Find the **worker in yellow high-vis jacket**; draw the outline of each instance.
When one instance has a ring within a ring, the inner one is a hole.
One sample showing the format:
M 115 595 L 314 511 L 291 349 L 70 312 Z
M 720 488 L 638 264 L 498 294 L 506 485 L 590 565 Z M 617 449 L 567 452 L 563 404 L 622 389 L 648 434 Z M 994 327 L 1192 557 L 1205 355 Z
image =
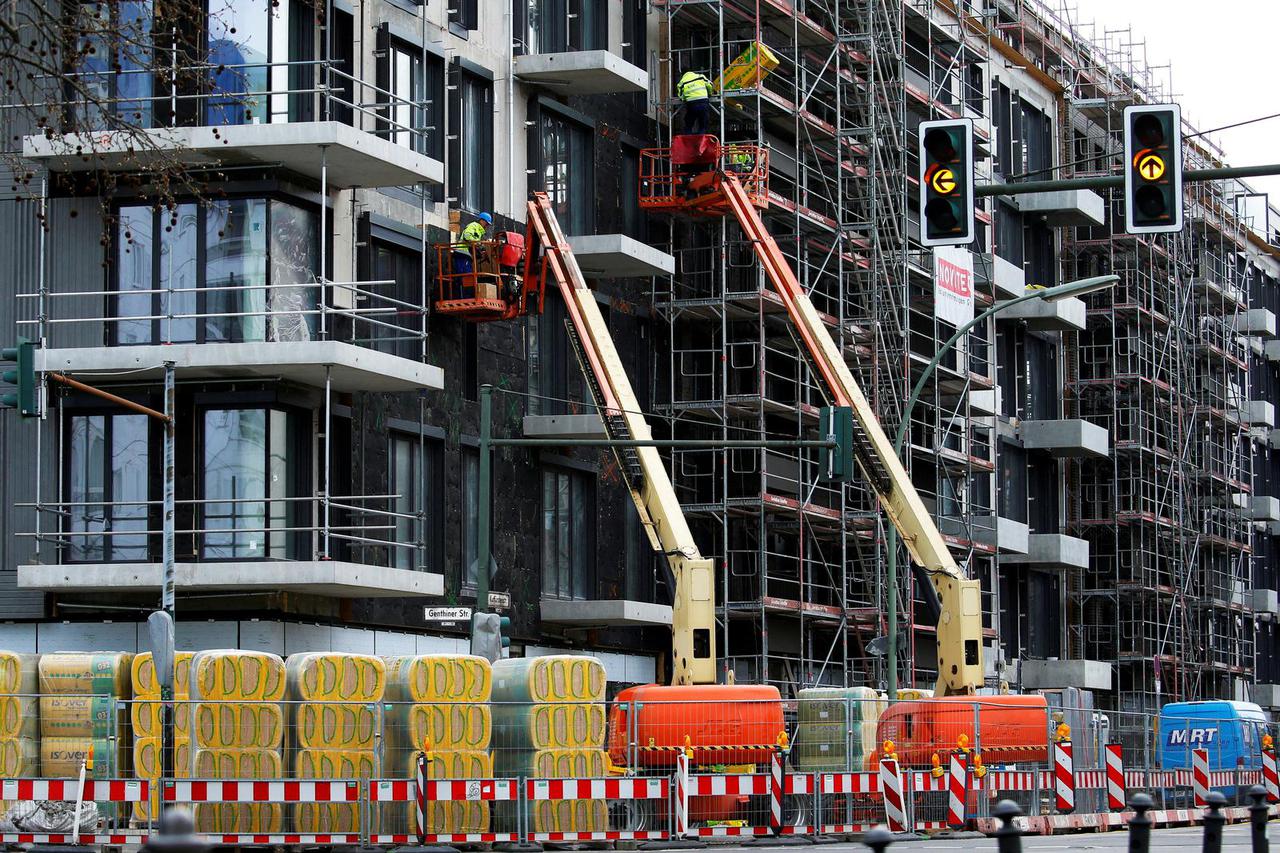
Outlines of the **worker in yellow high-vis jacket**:
M 687 70 L 681 77 L 677 86 L 677 94 L 682 103 L 683 134 L 703 135 L 707 133 L 710 120 L 710 104 L 709 99 L 712 89 L 712 83 L 705 75 L 693 70 Z

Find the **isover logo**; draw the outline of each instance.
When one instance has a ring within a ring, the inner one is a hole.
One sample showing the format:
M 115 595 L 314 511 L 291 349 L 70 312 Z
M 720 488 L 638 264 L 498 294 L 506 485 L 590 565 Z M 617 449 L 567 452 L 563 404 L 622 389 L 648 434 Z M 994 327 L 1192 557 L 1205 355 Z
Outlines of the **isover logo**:
M 1170 731 L 1168 737 L 1168 746 L 1184 746 L 1189 744 L 1193 746 L 1206 745 L 1214 742 L 1218 731 L 1216 727 L 1207 728 L 1183 728 Z

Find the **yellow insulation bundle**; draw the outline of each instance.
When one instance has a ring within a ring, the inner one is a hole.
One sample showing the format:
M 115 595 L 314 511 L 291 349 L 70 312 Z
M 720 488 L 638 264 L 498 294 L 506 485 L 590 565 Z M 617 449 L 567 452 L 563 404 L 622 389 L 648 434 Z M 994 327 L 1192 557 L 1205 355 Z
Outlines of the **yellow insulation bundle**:
M 410 705 L 394 705 L 386 731 L 389 746 L 393 749 L 454 751 L 459 750 L 484 750 L 489 747 L 493 728 L 490 707 L 484 704 L 450 703 L 422 703 Z
M 196 832 L 212 834 L 256 834 L 279 833 L 283 828 L 283 804 L 247 803 L 203 803 L 195 805 L 195 818 Z
M 493 741 L 494 749 L 576 749 L 599 748 L 604 745 L 606 722 L 605 706 L 601 703 L 543 703 L 539 704 L 494 704 L 493 709 L 493 724 L 497 735 Z
M 0 778 L 21 778 L 38 776 L 40 756 L 38 741 L 32 737 L 21 737 L 0 740 Z
M 150 806 L 144 801 L 134 803 L 133 812 L 135 819 L 141 822 L 157 819 L 159 815 L 159 780 L 162 768 L 160 737 L 135 738 L 132 755 L 135 778 L 150 779 L 152 786 Z M 190 741 L 186 738 L 176 738 L 174 749 L 174 775 L 178 778 L 189 778 L 192 758 Z
M 468 655 L 420 655 L 387 657 L 386 698 L 389 702 L 431 703 L 456 701 L 485 702 L 490 700 L 493 674 L 490 662 L 483 657 Z
M 592 657 L 571 655 L 554 655 L 534 658 L 518 658 L 501 660 L 493 664 L 493 685 L 491 698 L 494 703 L 564 703 L 601 702 L 605 701 L 606 679 L 605 669 L 600 661 Z
M 116 698 L 112 696 L 96 695 L 53 695 L 39 697 L 40 734 L 44 737 L 88 738 L 103 739 L 123 736 L 125 732 L 123 714 L 118 711 Z
M 495 773 L 500 777 L 553 778 L 600 778 L 608 775 L 607 753 L 600 749 L 549 749 L 545 750 L 502 750 L 495 753 Z
M 38 656 L 4 651 L 0 651 L 0 741 L 34 738 L 37 734 L 37 722 Z M 15 746 L 8 749 L 20 751 L 20 747 Z
M 376 752 L 368 750 L 321 750 L 301 749 L 295 754 L 294 777 L 300 779 L 348 780 L 377 778 L 381 776 L 381 764 Z M 359 803 L 302 803 L 294 808 L 295 831 L 305 833 L 350 833 L 360 831 Z
M 44 695 L 58 694 L 67 695 L 97 695 L 128 699 L 131 694 L 130 669 L 132 655 L 126 653 L 104 652 L 86 653 L 61 653 L 41 655 L 37 664 L 39 692 Z
M 0 740 L 8 740 L 22 738 L 31 738 L 37 736 L 38 710 L 38 701 L 34 695 L 0 695 Z
M 135 742 L 139 739 L 160 736 L 160 714 L 161 706 L 159 702 L 139 701 L 135 699 L 129 708 L 132 725 L 132 732 Z M 190 722 L 193 703 L 183 697 L 174 701 L 174 725 L 177 736 L 189 738 L 191 733 Z
M 90 778 L 113 778 L 118 776 L 121 769 L 115 741 L 104 739 L 89 739 L 69 737 L 43 737 L 40 742 L 41 776 L 51 778 L 77 778 L 81 767 L 92 748 L 94 760 L 93 771 L 86 774 Z
M 387 678 L 387 665 L 381 658 L 365 655 L 321 652 L 290 655 L 286 663 L 289 699 L 304 701 L 379 702 L 384 698 Z
M 425 816 L 426 832 L 435 834 L 488 832 L 490 825 L 490 804 L 486 802 L 448 801 L 427 803 Z M 428 753 L 425 771 L 427 780 L 485 779 L 493 777 L 493 762 L 489 752 L 474 750 L 436 751 Z M 409 756 L 405 762 L 405 775 L 415 779 L 417 771 L 417 754 Z M 408 810 L 409 834 L 417 833 L 416 807 L 410 802 Z
M 198 748 L 244 749 L 248 748 L 279 749 L 283 744 L 284 722 L 282 707 L 278 703 L 246 701 L 242 702 L 195 703 L 191 713 L 191 738 Z
M 37 677 L 39 655 L 24 654 L 0 650 L 0 695 L 34 695 L 38 690 Z
M 603 800 L 573 800 L 551 801 L 542 800 L 531 803 L 531 819 L 529 825 L 532 832 L 600 832 L 608 830 L 608 803 Z
M 725 69 L 715 84 L 715 89 L 722 92 L 740 90 L 753 89 L 778 66 L 779 61 L 776 55 L 761 42 L 753 42 Z
M 255 700 L 278 701 L 284 698 L 286 682 L 284 662 L 279 656 L 265 652 L 230 650 L 196 652 L 191 661 L 190 693 L 191 699 L 204 701 L 241 700 Z
M 291 731 L 293 742 L 297 747 L 315 749 L 370 750 L 377 748 L 380 734 L 384 734 L 383 707 L 380 703 L 359 704 L 349 703 L 315 702 L 296 705 L 296 718 Z
M 279 750 L 255 748 L 196 748 L 193 754 L 191 778 L 232 780 L 237 779 L 282 779 L 282 762 Z
M 147 652 L 136 655 L 133 659 L 130 670 L 133 696 L 140 699 L 148 698 L 155 699 L 160 698 L 160 688 L 155 677 L 155 671 L 151 653 Z M 190 665 L 195 653 L 188 651 L 180 651 L 175 653 L 174 676 L 174 699 L 186 699 L 190 697 Z

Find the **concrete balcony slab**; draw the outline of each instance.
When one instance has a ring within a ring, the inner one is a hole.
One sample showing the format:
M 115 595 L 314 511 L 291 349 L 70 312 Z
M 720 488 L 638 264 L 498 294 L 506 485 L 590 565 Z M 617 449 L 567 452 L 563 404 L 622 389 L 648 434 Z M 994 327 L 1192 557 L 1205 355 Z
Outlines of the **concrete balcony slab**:
M 1275 404 L 1265 400 L 1253 400 L 1247 402 L 1242 410 L 1243 418 L 1250 426 L 1272 428 L 1276 427 Z
M 37 372 L 69 372 L 80 377 L 128 373 L 130 380 L 160 380 L 162 376 L 165 361 L 174 362 L 179 378 L 286 379 L 314 387 L 324 387 L 328 369 L 334 391 L 401 391 L 443 388 L 443 371 L 439 367 L 336 341 L 296 341 L 286 342 L 227 343 L 67 348 L 35 351 Z
M 675 260 L 672 255 L 622 234 L 572 236 L 568 238 L 571 248 L 585 276 L 595 278 L 623 278 L 673 275 L 675 270 Z
M 1054 689 L 1073 687 L 1090 690 L 1108 691 L 1112 689 L 1112 666 L 1108 662 L 1089 660 L 1023 660 L 1020 666 L 1023 690 Z
M 1087 540 L 1060 534 L 1029 534 L 1028 552 L 1024 555 L 1020 554 L 1001 555 L 1000 560 L 1001 564 L 1023 565 L 1033 565 L 1058 568 L 1072 568 L 1083 569 L 1089 567 L 1089 544 Z
M 1018 554 L 1025 555 L 1029 553 L 1030 541 L 1029 528 L 1027 524 L 1003 517 L 996 516 L 996 533 L 998 552 L 1002 554 Z
M 1252 685 L 1251 698 L 1257 704 L 1265 708 L 1280 709 L 1280 684 L 1257 683 Z
M 1079 226 L 1084 227 L 1102 225 L 1106 223 L 1106 203 L 1099 194 L 1090 190 L 1062 190 L 1053 192 L 1017 195 L 1012 197 L 1016 207 L 1025 214 L 1039 217 L 1049 226 Z
M 1280 340 L 1267 340 L 1263 346 L 1263 355 L 1268 361 L 1275 362 L 1280 362 Z
M 573 415 L 531 415 L 523 417 L 523 432 L 525 438 L 549 438 L 562 439 L 567 443 L 580 439 L 603 439 L 608 438 L 600 417 L 596 413 Z
M 605 50 L 520 55 L 514 58 L 515 76 L 523 82 L 544 87 L 558 94 L 573 95 L 616 94 L 648 91 L 649 76 L 646 71 Z
M 1057 420 L 1026 420 L 1019 423 L 1018 432 L 1025 448 L 1045 450 L 1058 457 L 1083 457 L 1106 458 L 1110 453 L 1109 434 L 1106 428 L 1081 419 L 1061 419 Z
M 1077 298 L 1068 298 L 1053 302 L 1040 299 L 1030 300 L 1002 310 L 995 315 L 997 321 L 1018 321 L 1025 322 L 1029 328 L 1039 331 L 1083 331 L 1086 327 L 1086 307 L 1084 302 Z
M 991 416 L 1000 414 L 1002 400 L 1001 395 L 1001 388 L 998 386 L 992 389 L 980 390 L 970 390 L 968 394 L 969 404 L 971 413 L 976 416 Z
M 159 128 L 139 131 L 23 137 L 23 157 L 42 163 L 53 171 L 152 171 L 178 162 L 189 167 L 259 164 L 279 165 L 295 173 L 319 180 L 323 165 L 327 165 L 327 181 L 332 188 L 399 186 L 421 183 L 443 184 L 444 164 L 382 137 L 333 121 L 198 127 Z
M 1277 322 L 1276 315 L 1269 310 L 1258 308 L 1248 310 L 1235 316 L 1234 321 L 1235 330 L 1238 334 L 1268 338 L 1275 338 L 1277 333 Z
M 1280 614 L 1280 594 L 1276 590 L 1268 589 L 1254 589 L 1252 597 L 1252 609 L 1257 613 Z
M 1250 516 L 1254 521 L 1267 522 L 1280 522 L 1280 499 L 1271 496 L 1261 495 L 1253 495 L 1250 510 Z
M 571 600 L 543 599 L 540 606 L 542 622 L 579 627 L 625 627 L 670 626 L 672 621 L 672 607 L 665 605 L 628 600 Z
M 994 253 L 983 253 L 975 257 L 974 270 L 976 283 L 980 286 L 985 286 L 992 290 L 997 297 L 1020 297 L 1025 291 L 1025 273 L 1023 267 L 1013 263 Z
M 444 589 L 443 575 L 331 560 L 302 560 L 298 561 L 265 561 L 177 563 L 175 567 L 178 591 L 239 591 L 248 594 L 287 591 L 342 598 L 426 596 L 442 596 Z M 163 566 L 159 563 L 113 563 L 103 564 L 24 565 L 18 567 L 18 587 L 56 592 L 99 592 L 148 591 L 161 589 Z

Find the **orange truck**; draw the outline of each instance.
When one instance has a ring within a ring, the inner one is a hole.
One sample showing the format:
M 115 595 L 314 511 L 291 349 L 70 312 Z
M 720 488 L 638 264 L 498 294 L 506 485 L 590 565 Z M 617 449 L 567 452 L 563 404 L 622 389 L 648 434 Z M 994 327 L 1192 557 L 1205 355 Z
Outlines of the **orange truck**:
M 932 757 L 936 752 L 945 765 L 947 755 L 958 747 L 961 736 L 965 736 L 967 745 L 975 747 L 985 765 L 1034 762 L 1047 763 L 1051 725 L 1047 698 L 1039 695 L 996 695 L 998 696 L 941 697 L 891 704 L 880 717 L 877 729 L 877 741 L 882 747 L 886 740 L 893 742 L 900 762 L 906 767 L 927 768 L 932 765 Z M 876 768 L 880 756 L 880 748 L 868 756 L 868 768 Z

